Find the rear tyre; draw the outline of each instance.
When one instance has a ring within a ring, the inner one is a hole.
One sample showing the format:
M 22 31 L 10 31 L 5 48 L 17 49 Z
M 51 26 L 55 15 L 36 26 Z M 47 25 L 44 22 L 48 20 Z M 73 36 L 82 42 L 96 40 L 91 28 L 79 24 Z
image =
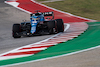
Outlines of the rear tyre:
M 62 32 L 64 32 L 64 24 L 62 19 L 56 19 L 56 25 L 57 33 Z
M 49 34 L 53 34 L 54 33 L 53 28 L 55 28 L 55 21 L 49 21 L 48 23 L 47 21 L 48 30 Z
M 20 38 L 22 36 L 19 34 L 21 29 L 20 28 L 20 24 L 13 24 L 12 35 L 14 38 Z

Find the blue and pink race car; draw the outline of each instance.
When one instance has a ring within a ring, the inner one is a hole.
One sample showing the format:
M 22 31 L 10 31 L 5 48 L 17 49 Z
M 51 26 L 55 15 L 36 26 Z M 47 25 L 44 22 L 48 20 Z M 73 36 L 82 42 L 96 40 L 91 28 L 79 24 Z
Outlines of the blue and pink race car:
M 14 24 L 13 23 L 12 32 L 12 36 L 15 38 L 20 38 L 22 36 L 27 36 L 40 35 L 49 34 L 53 34 L 61 32 L 65 31 L 64 30 L 64 24 L 62 19 L 54 19 L 54 13 L 52 12 L 39 12 L 37 9 L 36 13 L 30 14 L 30 21 L 28 22 L 25 21 L 19 24 L 20 23 Z

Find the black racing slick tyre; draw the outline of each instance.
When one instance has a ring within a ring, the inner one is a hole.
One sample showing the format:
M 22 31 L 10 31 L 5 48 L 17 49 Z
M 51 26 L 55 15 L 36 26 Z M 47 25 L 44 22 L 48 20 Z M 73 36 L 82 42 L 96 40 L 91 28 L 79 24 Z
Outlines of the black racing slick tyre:
M 53 28 L 55 28 L 55 21 L 49 21 L 48 23 L 47 21 L 48 30 L 49 34 L 53 34 L 54 32 L 53 33 Z
M 56 19 L 55 23 L 56 21 L 56 25 L 57 33 L 62 32 L 64 32 L 64 24 L 62 19 Z
M 20 28 L 20 24 L 13 24 L 12 35 L 14 38 L 20 38 L 22 36 L 19 34 L 21 29 Z

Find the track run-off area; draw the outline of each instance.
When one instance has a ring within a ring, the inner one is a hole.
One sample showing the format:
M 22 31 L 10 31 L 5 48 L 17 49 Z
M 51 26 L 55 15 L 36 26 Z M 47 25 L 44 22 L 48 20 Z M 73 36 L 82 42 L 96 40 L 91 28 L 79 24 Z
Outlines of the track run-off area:
M 0 66 L 7 66 L 17 64 L 29 62 L 33 62 L 47 59 L 54 58 L 62 56 L 65 56 L 81 52 L 93 49 L 99 47 L 100 43 L 99 40 L 100 40 L 99 36 L 100 32 L 100 22 L 92 22 L 95 20 L 92 20 L 76 16 L 75 16 L 71 14 L 60 11 L 57 10 L 46 6 L 38 3 L 34 1 L 26 0 L 25 1 L 21 0 L 17 0 L 16 2 L 14 1 L 6 1 L 6 3 L 11 5 L 26 12 L 30 13 L 34 13 L 35 10 L 40 10 L 42 12 L 49 11 L 53 11 L 55 15 L 55 19 L 62 18 L 64 22 L 64 23 L 68 23 L 70 26 L 67 30 L 65 26 L 65 30 L 66 29 L 64 33 L 60 33 L 56 35 L 54 35 L 54 36 L 43 41 L 26 46 L 22 47 L 19 48 L 14 50 L 0 55 L 0 58 L 4 58 L 1 60 L 0 61 Z M 42 52 L 40 49 L 40 48 L 44 50 Z M 16 57 L 13 56 L 18 56 Z M 33 6 L 35 7 L 32 7 Z M 85 23 L 86 22 L 88 23 Z M 37 50 L 39 51 L 36 51 Z M 40 53 L 37 53 L 38 52 Z

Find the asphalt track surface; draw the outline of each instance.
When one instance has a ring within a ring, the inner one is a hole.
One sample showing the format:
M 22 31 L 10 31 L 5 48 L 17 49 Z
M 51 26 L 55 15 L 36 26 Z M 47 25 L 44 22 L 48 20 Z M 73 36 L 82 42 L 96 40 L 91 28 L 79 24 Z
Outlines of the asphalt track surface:
M 0 54 L 8 51 L 19 47 L 27 45 L 33 43 L 43 40 L 49 37 L 54 36 L 52 35 L 48 35 L 40 36 L 28 37 L 24 37 L 16 39 L 15 40 L 12 36 L 12 25 L 15 23 L 19 23 L 23 21 L 21 20 L 29 20 L 30 15 L 13 7 L 8 5 L 4 3 L 4 0 L 0 0 Z
M 15 8 L 10 6 L 3 3 L 3 0 L 0 0 L 0 54 L 2 53 L 18 47 L 25 46 L 25 45 L 40 41 L 40 40 L 53 36 L 51 35 L 40 36 L 30 37 L 22 37 L 24 38 L 16 39 L 12 38 L 12 34 L 11 36 L 12 30 L 11 32 L 12 28 L 12 24 L 15 23 L 17 23 L 22 21 L 22 19 L 25 19 L 29 20 L 29 14 L 27 14 Z M 31 63 L 24 64 L 20 65 L 12 66 L 13 67 L 100 67 L 100 63 L 99 65 L 100 59 L 100 48 L 93 50 L 77 54 L 69 56 L 57 58 L 55 59 L 47 60 Z

